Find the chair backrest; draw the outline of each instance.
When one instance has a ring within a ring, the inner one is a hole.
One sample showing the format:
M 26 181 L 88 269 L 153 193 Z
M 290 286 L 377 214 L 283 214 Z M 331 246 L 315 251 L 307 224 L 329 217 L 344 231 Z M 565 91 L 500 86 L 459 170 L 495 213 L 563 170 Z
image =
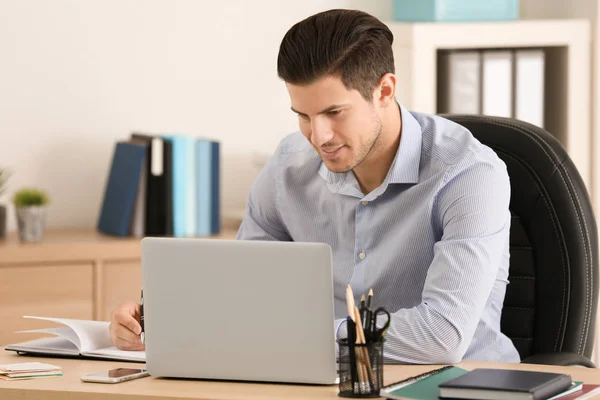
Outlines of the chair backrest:
M 442 115 L 467 128 L 481 142 L 494 150 L 507 166 L 511 184 L 510 208 L 512 215 L 510 238 L 510 260 L 509 281 L 501 321 L 501 330 L 512 339 L 522 359 L 534 354 L 553 352 L 573 352 L 590 358 L 592 353 L 598 296 L 598 260 L 597 229 L 591 202 L 584 183 L 571 159 L 558 140 L 545 130 L 527 123 L 513 119 L 483 116 Z

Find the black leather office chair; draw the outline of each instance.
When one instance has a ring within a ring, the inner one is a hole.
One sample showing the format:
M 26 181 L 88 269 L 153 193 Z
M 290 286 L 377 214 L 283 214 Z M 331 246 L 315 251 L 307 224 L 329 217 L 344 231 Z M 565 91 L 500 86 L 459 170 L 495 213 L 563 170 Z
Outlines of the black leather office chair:
M 501 330 L 511 338 L 520 354 L 523 363 L 594 366 L 590 359 L 593 347 L 598 297 L 598 263 L 597 228 L 589 195 L 577 170 L 564 148 L 550 133 L 533 125 L 512 119 L 483 116 L 446 115 L 442 115 L 464 126 L 481 142 L 493 149 L 507 165 L 511 183 L 510 209 L 513 216 L 510 234 L 510 261 L 509 280 L 501 322 Z

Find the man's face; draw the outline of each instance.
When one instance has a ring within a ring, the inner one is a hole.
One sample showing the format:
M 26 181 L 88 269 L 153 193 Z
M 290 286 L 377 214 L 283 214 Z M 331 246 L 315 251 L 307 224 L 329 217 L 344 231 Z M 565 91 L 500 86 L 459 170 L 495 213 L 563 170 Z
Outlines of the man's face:
M 345 172 L 353 169 L 363 161 L 372 151 L 382 130 L 381 119 L 372 103 L 365 100 L 357 90 L 347 90 L 339 77 L 328 76 L 306 86 L 287 85 L 291 100 L 292 110 L 298 114 L 300 131 L 311 143 L 329 170 L 336 172 Z

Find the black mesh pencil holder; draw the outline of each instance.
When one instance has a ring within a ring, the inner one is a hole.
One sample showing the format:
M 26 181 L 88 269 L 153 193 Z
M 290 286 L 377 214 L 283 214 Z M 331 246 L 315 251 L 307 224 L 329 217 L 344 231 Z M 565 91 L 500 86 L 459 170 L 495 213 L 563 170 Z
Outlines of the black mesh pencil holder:
M 338 371 L 339 379 L 339 397 L 362 398 L 378 398 L 380 390 L 383 386 L 383 340 L 365 344 L 357 344 L 347 338 L 337 339 L 338 349 L 338 357 L 339 367 Z

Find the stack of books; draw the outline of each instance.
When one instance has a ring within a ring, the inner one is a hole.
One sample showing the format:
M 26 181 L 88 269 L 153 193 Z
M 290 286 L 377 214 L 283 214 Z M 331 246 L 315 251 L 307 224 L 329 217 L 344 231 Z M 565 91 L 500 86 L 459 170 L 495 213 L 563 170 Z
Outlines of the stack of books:
M 534 371 L 478 368 L 470 371 L 454 366 L 446 366 L 382 387 L 380 391 L 380 396 L 389 399 L 409 400 L 458 399 L 486 399 L 490 400 L 523 399 L 534 400 L 538 399 L 557 400 L 593 398 L 597 385 L 584 385 L 583 382 L 573 381 L 569 375 L 564 374 Z
M 29 363 L 21 363 L 0 365 L 0 379 L 7 381 L 11 381 L 20 380 L 63 376 L 61 367 L 53 365 L 36 362 L 31 362 Z
M 220 141 L 181 135 L 152 135 L 140 133 L 132 133 L 128 139 L 115 143 L 97 228 L 102 233 L 118 236 L 164 236 L 185 237 L 208 236 L 220 233 Z

